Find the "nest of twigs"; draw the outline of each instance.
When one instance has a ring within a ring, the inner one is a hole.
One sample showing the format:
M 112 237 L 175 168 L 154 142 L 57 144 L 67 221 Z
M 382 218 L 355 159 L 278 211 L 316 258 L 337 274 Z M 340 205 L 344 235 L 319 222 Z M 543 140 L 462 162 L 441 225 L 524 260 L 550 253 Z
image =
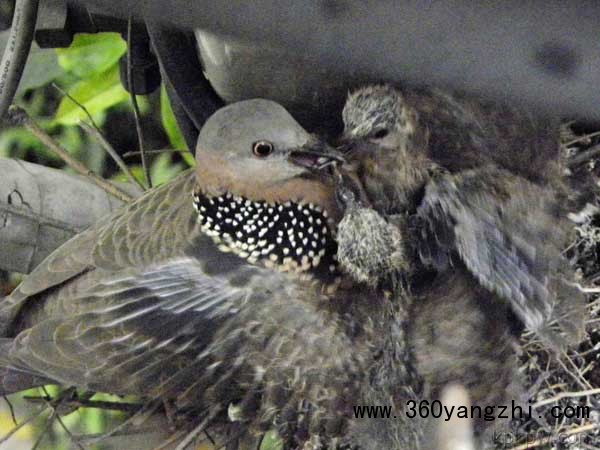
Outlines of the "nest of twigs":
M 559 358 L 549 355 L 549 350 L 542 345 L 530 334 L 523 336 L 520 372 L 529 394 L 533 414 L 513 421 L 503 429 L 503 435 L 496 442 L 497 447 L 522 450 L 533 448 L 538 449 L 600 449 L 600 215 L 588 208 L 583 222 L 575 226 L 575 239 L 564 252 L 577 266 L 581 285 L 589 293 L 588 314 L 586 326 L 587 336 L 577 348 L 569 350 Z M 576 125 L 565 124 L 561 134 L 563 149 L 569 162 L 567 175 L 576 185 L 581 178 L 591 178 L 597 187 L 600 180 L 600 131 L 578 130 Z M 592 204 L 599 202 L 594 194 L 589 197 Z

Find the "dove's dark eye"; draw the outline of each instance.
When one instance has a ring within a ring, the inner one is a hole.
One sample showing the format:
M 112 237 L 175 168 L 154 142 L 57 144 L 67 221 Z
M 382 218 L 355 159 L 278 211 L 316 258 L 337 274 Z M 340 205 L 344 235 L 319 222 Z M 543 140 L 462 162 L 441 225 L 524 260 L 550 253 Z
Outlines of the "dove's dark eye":
M 271 142 L 264 140 L 253 142 L 252 147 L 252 151 L 255 156 L 263 158 L 269 156 L 273 152 L 274 148 L 273 144 Z
M 375 130 L 372 135 L 373 138 L 377 139 L 381 139 L 387 136 L 389 132 L 388 129 L 384 128 L 380 128 L 380 129 Z

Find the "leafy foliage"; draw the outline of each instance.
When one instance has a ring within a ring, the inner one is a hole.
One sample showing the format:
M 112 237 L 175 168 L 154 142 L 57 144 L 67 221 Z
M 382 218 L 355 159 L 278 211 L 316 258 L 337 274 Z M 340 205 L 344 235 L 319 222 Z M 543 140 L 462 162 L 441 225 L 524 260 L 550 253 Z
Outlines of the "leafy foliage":
M 53 123 L 63 125 L 76 125 L 79 121 L 84 120 L 87 116 L 86 112 L 79 106 L 83 105 L 92 117 L 97 118 L 100 114 L 102 118 L 104 114 L 110 107 L 126 101 L 129 97 L 128 93 L 123 87 L 120 82 L 119 73 L 119 68 L 115 65 L 105 72 L 90 75 L 89 77 L 77 82 L 69 89 L 69 93 L 79 104 L 76 103 L 68 97 L 64 97 L 61 101 L 55 115 Z
M 161 117 L 163 126 L 168 135 L 171 145 L 175 149 L 184 149 L 187 147 L 176 120 L 165 88 L 162 85 L 161 90 Z
M 119 74 L 119 61 L 126 56 L 127 44 L 118 33 L 77 34 L 71 46 L 65 49 L 49 50 L 34 47 L 16 100 L 43 128 L 75 157 L 79 159 L 95 172 L 107 178 L 125 179 L 95 140 L 86 135 L 77 125 L 82 121 L 89 121 L 87 113 L 91 115 L 95 123 L 102 128 L 106 137 L 119 153 L 137 150 L 129 93 L 122 86 Z M 154 185 L 164 183 L 185 168 L 194 164 L 193 155 L 186 151 L 185 142 L 177 125 L 167 96 L 164 89 L 149 96 L 138 96 L 146 142 L 146 150 L 165 149 L 169 148 L 183 151 L 149 155 Z M 3 128 L 0 133 L 0 157 L 16 157 L 52 167 L 64 167 L 64 163 L 22 127 Z M 143 178 L 138 156 L 130 167 L 134 175 Z M 52 86 L 57 85 L 68 97 Z
M 187 146 L 183 136 L 177 123 L 165 88 L 162 85 L 161 90 L 161 117 L 163 126 L 168 136 L 172 148 L 182 150 L 187 149 Z M 184 159 L 189 166 L 193 166 L 194 162 L 193 154 L 185 151 L 182 155 Z
M 57 49 L 58 62 L 65 72 L 71 73 L 81 79 L 87 79 L 106 72 L 114 67 L 122 56 L 126 53 L 127 47 L 126 43 L 118 33 L 103 33 L 99 34 L 80 34 L 76 35 L 71 46 L 65 49 Z

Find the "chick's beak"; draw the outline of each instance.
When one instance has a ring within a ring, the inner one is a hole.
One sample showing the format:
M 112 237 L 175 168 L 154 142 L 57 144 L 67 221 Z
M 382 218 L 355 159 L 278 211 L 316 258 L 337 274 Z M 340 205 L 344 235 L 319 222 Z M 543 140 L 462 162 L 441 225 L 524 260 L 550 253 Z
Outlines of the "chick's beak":
M 322 150 L 308 149 L 302 149 L 294 150 L 289 154 L 288 159 L 293 164 L 313 170 L 319 171 L 331 166 L 340 164 L 341 165 L 345 163 L 344 157 L 338 152 L 331 148 L 327 147 Z
M 356 144 L 356 139 L 351 137 L 344 134 L 336 139 L 334 143 L 336 149 L 340 154 L 345 154 L 351 151 Z
M 346 158 L 347 163 L 360 159 L 373 153 L 377 146 L 365 137 L 360 137 L 344 134 L 335 141 L 335 150 Z

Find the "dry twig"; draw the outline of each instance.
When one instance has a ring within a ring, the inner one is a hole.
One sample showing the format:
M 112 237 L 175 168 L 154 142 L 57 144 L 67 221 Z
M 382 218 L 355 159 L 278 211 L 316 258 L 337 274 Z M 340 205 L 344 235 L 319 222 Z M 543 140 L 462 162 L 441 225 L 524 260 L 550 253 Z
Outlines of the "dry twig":
M 55 414 L 56 419 L 59 424 L 63 429 L 71 441 L 81 450 L 86 450 L 83 446 L 73 435 L 69 429 L 65 425 L 56 408 L 51 404 L 50 400 L 46 400 L 47 406 L 52 409 Z M 47 398 L 51 399 L 51 397 L 45 387 L 46 386 L 42 386 L 42 390 Z
M 78 124 L 88 135 L 98 141 L 105 150 L 113 159 L 118 166 L 131 182 L 141 188 L 141 192 L 145 192 L 145 187 L 134 177 L 129 168 L 113 147 L 104 136 L 86 107 L 67 92 L 54 83 L 51 83 L 53 87 L 77 106 L 85 113 L 90 122 L 89 124 L 83 121 Z
M 85 122 L 80 122 L 80 127 L 89 135 L 97 140 L 100 144 L 113 159 L 132 184 L 137 185 L 140 189 L 142 193 L 147 189 L 138 179 L 134 177 L 129 168 L 123 160 L 95 125 L 91 125 Z
M 11 417 L 12 420 L 15 426 L 17 426 L 18 425 L 15 414 L 13 405 L 12 404 L 8 399 L 7 396 L 3 396 L 3 398 L 7 404 Z
M 38 448 L 42 441 L 45 435 L 48 431 L 54 420 L 57 416 L 57 412 L 56 409 L 53 409 L 51 414 L 49 418 L 47 419 L 43 429 L 42 430 L 34 444 L 31 450 L 35 450 Z
M 591 133 L 578 136 L 571 140 L 562 144 L 565 147 L 569 147 L 575 144 L 582 142 L 590 142 L 591 138 L 595 137 L 600 136 L 600 131 L 596 131 Z
M 14 125 L 23 126 L 28 130 L 52 151 L 58 155 L 64 162 L 80 174 L 87 177 L 94 183 L 110 194 L 127 203 L 131 202 L 133 198 L 108 181 L 99 176 L 90 170 L 83 164 L 72 157 L 66 149 L 59 144 L 40 127 L 27 113 L 24 109 L 13 104 L 9 109 L 7 116 Z
M 600 156 L 600 145 L 596 145 L 586 150 L 580 152 L 572 157 L 568 161 L 568 166 L 571 168 L 576 167 L 582 164 L 586 163 L 592 159 Z
M 534 409 L 545 405 L 553 403 L 565 398 L 574 398 L 600 394 L 600 388 L 594 388 L 596 389 L 591 389 L 583 391 L 567 392 L 562 392 L 550 398 L 539 401 L 532 405 Z
M 182 153 L 189 152 L 189 150 L 185 149 L 156 149 L 154 150 L 145 150 L 146 155 L 147 154 L 152 154 L 173 153 Z M 140 155 L 140 151 L 131 151 L 123 154 L 123 157 L 128 158 L 126 157 L 131 157 Z
M 138 412 L 142 408 L 142 404 L 120 402 L 116 402 L 95 400 L 91 400 L 83 398 L 79 398 L 75 397 L 75 398 L 63 400 L 63 404 L 75 408 L 83 407 L 117 411 L 132 413 Z M 33 403 L 42 402 L 47 402 L 52 401 L 52 398 L 48 396 L 23 396 L 24 399 Z

